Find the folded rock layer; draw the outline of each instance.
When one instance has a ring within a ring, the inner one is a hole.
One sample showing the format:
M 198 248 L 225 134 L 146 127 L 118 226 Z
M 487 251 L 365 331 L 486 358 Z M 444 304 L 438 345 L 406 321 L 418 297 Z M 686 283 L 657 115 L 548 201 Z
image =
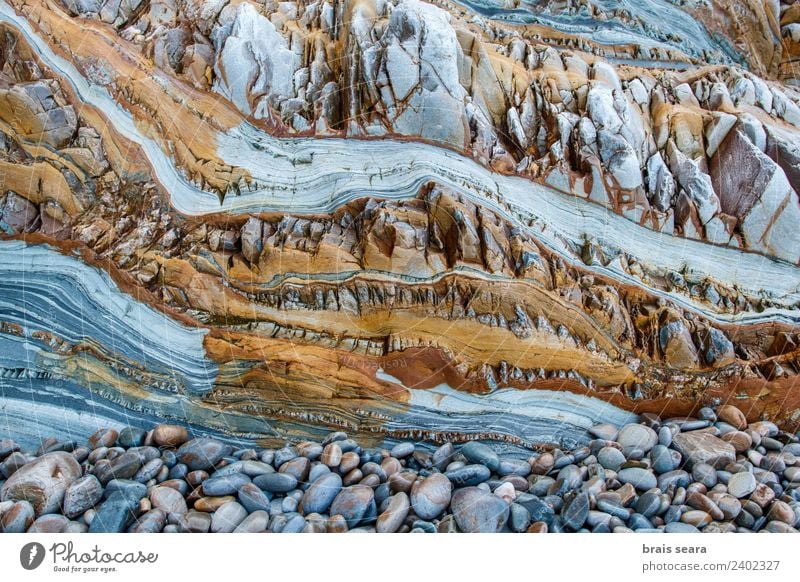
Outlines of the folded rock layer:
M 800 419 L 799 274 L 800 93 L 785 66 L 796 12 L 791 5 L 747 5 L 752 14 L 732 27 L 724 13 L 675 7 L 671 25 L 654 20 L 655 0 L 609 16 L 596 4 L 585 5 L 601 29 L 569 25 L 584 18 L 558 6 L 510 11 L 478 2 L 253 2 L 13 0 L 0 3 L 0 229 L 2 387 L 10 403 L 7 423 L 25 423 L 24 395 L 37 394 L 42 418 L 91 398 L 103 403 L 94 420 L 66 418 L 64 430 L 136 418 L 168 417 L 251 440 L 322 434 L 336 427 L 371 438 L 494 439 L 520 445 L 583 441 L 585 428 L 606 419 L 622 425 L 633 411 L 683 416 L 710 402 L 734 400 L 750 419 L 768 418 L 794 428 Z M 741 44 L 767 32 L 749 53 Z

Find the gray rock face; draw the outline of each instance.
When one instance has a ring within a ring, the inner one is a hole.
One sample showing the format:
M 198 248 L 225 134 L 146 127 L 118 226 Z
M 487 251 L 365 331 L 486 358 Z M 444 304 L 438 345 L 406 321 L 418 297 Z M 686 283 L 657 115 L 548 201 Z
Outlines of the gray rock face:
M 0 491 L 0 500 L 4 501 L 11 500 L 18 501 L 25 500 L 31 502 L 37 516 L 58 511 L 61 505 L 68 486 L 81 476 L 81 468 L 73 456 L 65 452 L 52 452 L 44 455 L 25 465 L 13 474 L 5 483 Z
M 43 81 L 13 84 L 9 89 L 0 89 L 0 119 L 11 125 L 19 135 L 32 142 L 39 143 L 55 148 L 65 147 L 77 131 L 77 119 L 73 106 L 58 102 L 47 82 Z
M 0 198 L 0 229 L 8 234 L 17 234 L 29 231 L 37 225 L 40 214 L 38 208 L 25 198 L 13 192 L 9 192 L 8 194 Z
M 435 6 L 415 0 L 406 0 L 395 7 L 379 41 L 373 42 L 368 13 L 356 14 L 351 25 L 351 33 L 362 54 L 363 65 L 360 72 L 370 99 L 377 99 L 396 132 L 403 135 L 414 135 L 446 143 L 459 148 L 464 147 L 468 132 L 464 103 L 466 92 L 459 82 L 459 60 L 462 56 L 459 44 L 446 12 Z
M 214 66 L 216 77 L 214 90 L 230 100 L 242 113 L 260 118 L 268 116 L 270 107 L 279 107 L 280 102 L 295 97 L 294 76 L 300 65 L 300 55 L 290 49 L 284 37 L 279 34 L 271 21 L 257 12 L 253 4 L 243 3 L 237 7 L 229 35 L 221 48 Z

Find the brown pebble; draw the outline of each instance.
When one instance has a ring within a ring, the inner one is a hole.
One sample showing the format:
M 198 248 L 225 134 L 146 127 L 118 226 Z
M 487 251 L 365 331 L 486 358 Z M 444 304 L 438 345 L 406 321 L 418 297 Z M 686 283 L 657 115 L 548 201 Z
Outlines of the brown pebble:
M 341 475 L 345 475 L 355 469 L 359 467 L 360 463 L 360 458 L 358 454 L 352 451 L 342 454 L 341 461 L 338 468 Z
M 742 430 L 747 428 L 747 421 L 745 416 L 739 409 L 734 406 L 726 404 L 718 407 L 716 411 L 718 419 L 733 426 L 738 430 Z
M 213 513 L 223 505 L 227 503 L 236 501 L 236 498 L 232 496 L 221 496 L 219 497 L 202 497 L 195 501 L 194 506 L 193 506 L 195 510 L 209 513 Z
M 195 487 L 199 486 L 204 481 L 209 478 L 209 474 L 206 471 L 200 470 L 190 472 L 186 475 L 185 480 L 190 486 Z
M 767 513 L 768 520 L 776 520 L 792 526 L 795 524 L 796 516 L 791 506 L 787 503 L 780 500 L 776 500 L 772 504 Z
M 153 429 L 152 438 L 154 445 L 161 447 L 171 447 L 176 448 L 183 444 L 189 440 L 189 435 L 187 429 L 183 426 L 167 424 L 159 424 Z
M 775 498 L 775 492 L 765 484 L 758 483 L 754 492 L 750 494 L 749 498 L 763 509 L 767 507 Z
M 96 449 L 100 447 L 110 447 L 114 445 L 119 435 L 118 431 L 111 429 L 100 429 L 91 435 L 88 439 L 88 444 L 92 449 Z
M 548 533 L 548 528 L 547 523 L 539 521 L 532 524 L 526 529 L 527 533 Z
M 704 511 L 696 510 L 690 510 L 681 515 L 681 521 L 699 528 L 701 528 L 709 524 L 712 520 L 711 516 Z
M 737 453 L 742 453 L 750 449 L 752 443 L 752 439 L 748 433 L 741 431 L 735 431 L 722 435 L 721 439 L 732 445 Z
M 553 455 L 550 453 L 544 453 L 530 461 L 532 472 L 537 475 L 546 475 L 553 468 L 555 461 Z
M 343 454 L 340 446 L 336 442 L 328 444 L 324 448 L 320 460 L 324 464 L 331 468 L 335 468 L 338 467 L 342 459 Z
M 363 478 L 363 474 L 361 470 L 357 468 L 354 468 L 345 475 L 342 479 L 344 486 L 349 486 L 361 482 Z
M 413 471 L 403 471 L 396 473 L 394 473 L 389 477 L 388 482 L 390 489 L 395 492 L 399 492 L 410 493 L 412 487 L 417 478 L 417 473 Z
M 403 467 L 400 461 L 393 457 L 388 457 L 380 463 L 381 468 L 383 469 L 387 476 L 390 476 L 401 471 Z
M 334 515 L 328 518 L 326 530 L 331 533 L 346 533 L 348 529 L 347 523 L 345 519 L 342 515 Z

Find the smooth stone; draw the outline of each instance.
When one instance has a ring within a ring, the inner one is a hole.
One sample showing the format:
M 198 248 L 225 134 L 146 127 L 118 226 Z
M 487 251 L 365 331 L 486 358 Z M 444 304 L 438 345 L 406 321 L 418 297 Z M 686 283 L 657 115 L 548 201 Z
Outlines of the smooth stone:
M 300 443 L 295 447 L 299 455 L 308 458 L 313 461 L 319 459 L 324 449 L 322 445 L 318 443 L 308 441 Z
M 116 442 L 120 446 L 127 448 L 135 447 L 143 445 L 145 441 L 147 433 L 145 430 L 134 427 L 126 427 L 120 431 Z
M 678 521 L 673 522 L 667 523 L 664 529 L 665 533 L 698 533 L 701 531 L 693 525 Z
M 177 491 L 182 495 L 186 495 L 189 491 L 189 483 L 181 479 L 170 479 L 160 483 L 159 485 L 164 487 L 168 487 L 173 489 Z
M 254 478 L 253 483 L 262 490 L 274 493 L 284 493 L 292 490 L 296 488 L 298 484 L 298 480 L 293 475 L 286 473 L 269 473 Z
M 165 466 L 163 461 L 160 459 L 153 459 L 149 461 L 137 471 L 133 478 L 133 480 L 144 483 L 156 478 L 161 471 L 161 468 Z
M 274 454 L 273 463 L 274 467 L 279 468 L 284 464 L 298 457 L 299 453 L 295 447 L 288 445 L 282 448 L 277 450 Z
M 408 442 L 399 443 L 392 448 L 390 452 L 391 456 L 398 459 L 402 459 L 412 455 L 415 451 L 415 447 L 414 443 Z
M 14 473 L 27 464 L 29 460 L 23 453 L 17 452 L 12 452 L 0 465 L 0 474 L 7 479 L 11 477 Z
M 638 424 L 629 424 L 622 427 L 616 440 L 621 446 L 625 454 L 634 449 L 640 449 L 645 453 L 649 452 L 658 441 L 658 435 L 653 429 L 647 426 Z
M 136 522 L 127 530 L 131 533 L 159 533 L 164 529 L 167 519 L 167 515 L 162 509 L 152 509 L 136 519 Z
M 418 476 L 415 471 L 405 470 L 400 472 L 391 474 L 388 481 L 393 492 L 400 491 L 410 493 L 412 487 Z
M 674 434 L 670 428 L 666 426 L 662 426 L 658 431 L 658 440 L 661 445 L 668 447 L 672 444 Z
M 89 527 L 89 533 L 120 533 L 125 531 L 126 527 L 134 518 L 133 512 L 137 509 L 139 500 L 129 496 L 121 491 L 117 491 L 112 494 L 98 507 Z
M 303 516 L 298 514 L 291 516 L 281 529 L 280 533 L 302 533 L 306 526 L 306 521 Z
M 342 486 L 342 477 L 335 473 L 329 473 L 314 481 L 311 485 L 305 492 L 302 501 L 303 513 L 325 513 L 336 496 L 339 492 Z
M 542 522 L 547 524 L 551 523 L 555 515 L 555 509 L 544 501 L 534 495 L 526 494 L 521 494 L 516 498 L 515 503 L 524 507 L 530 513 L 532 522 Z
M 571 490 L 580 487 L 583 481 L 583 477 L 580 468 L 575 465 L 568 465 L 560 470 L 556 479 L 557 481 L 563 481 L 566 489 Z
M 189 438 L 188 430 L 183 426 L 168 424 L 160 424 L 154 427 L 152 434 L 153 443 L 160 447 L 171 447 L 176 448 L 187 442 Z
M 784 470 L 783 475 L 786 480 L 792 483 L 796 483 L 800 482 L 800 467 L 792 466 L 794 467 L 788 467 Z
M 257 533 L 266 531 L 269 523 L 270 516 L 265 510 L 255 510 L 248 515 L 233 531 L 233 533 Z
M 40 533 L 63 533 L 69 522 L 69 519 L 63 515 L 55 514 L 47 514 L 41 516 L 35 520 L 27 530 L 27 534 Z
M 187 513 L 188 509 L 186 501 L 181 493 L 171 488 L 162 486 L 157 486 L 150 490 L 149 498 L 154 508 L 161 509 L 167 514 L 174 514 L 181 515 Z
M 505 525 L 508 520 L 510 510 L 508 505 L 501 499 L 477 487 L 465 487 L 458 490 L 453 494 L 451 508 L 458 527 L 461 531 L 469 533 L 492 533 L 499 532 Z
M 502 476 L 509 476 L 514 475 L 522 477 L 527 477 L 531 472 L 530 464 L 525 460 L 510 458 L 501 458 L 497 473 Z
M 650 453 L 652 467 L 655 472 L 659 474 L 665 473 L 675 469 L 671 451 L 666 446 L 658 444 L 653 447 Z
M 681 469 L 677 469 L 660 475 L 659 474 L 657 481 L 657 487 L 663 491 L 666 491 L 670 486 L 677 487 L 686 487 L 690 481 L 690 475 L 685 471 Z
M 240 504 L 250 513 L 261 510 L 268 511 L 270 506 L 271 501 L 258 486 L 253 483 L 245 483 L 239 488 L 237 497 Z
M 212 519 L 211 515 L 209 513 L 192 510 L 190 510 L 180 518 L 179 524 L 181 531 L 189 533 L 208 533 L 211 527 Z
M 116 442 L 119 435 L 118 431 L 111 429 L 99 429 L 87 439 L 88 445 L 93 449 L 101 447 L 112 447 Z
M 499 471 L 500 459 L 496 452 L 486 444 L 476 441 L 470 441 L 461 447 L 460 452 L 465 457 L 471 462 L 486 466 L 490 471 L 495 472 Z
M 542 497 L 546 495 L 550 487 L 555 483 L 555 479 L 545 476 L 535 476 L 535 480 L 529 478 L 530 486 L 528 492 L 538 497 Z
M 596 502 L 597 509 L 611 516 L 617 517 L 623 521 L 627 521 L 631 515 L 631 511 L 628 509 L 604 499 L 601 499 Z
M 11 454 L 20 450 L 19 446 L 16 442 L 11 439 L 0 439 L 0 461 L 4 460 L 7 457 Z
M 411 490 L 410 501 L 416 515 L 425 520 L 435 519 L 446 510 L 451 501 L 453 486 L 450 480 L 444 475 L 440 473 L 434 473 L 420 481 L 416 481 Z
M 377 517 L 376 530 L 379 533 L 393 533 L 398 531 L 405 521 L 408 515 L 410 507 L 410 503 L 408 495 L 403 492 L 399 492 L 389 498 L 387 508 Z
M 232 447 L 214 439 L 202 437 L 191 440 L 185 443 L 178 449 L 177 454 L 178 461 L 186 465 L 191 470 L 208 470 L 212 468 L 224 457 L 228 455 L 232 452 Z
M 107 462 L 98 463 L 95 467 L 94 474 L 105 487 L 113 479 L 131 479 L 139 470 L 143 464 L 142 456 L 135 451 L 129 450 Z
M 488 480 L 491 476 L 491 470 L 486 466 L 482 464 L 471 464 L 452 471 L 448 471 L 444 474 L 453 484 L 456 487 L 466 487 L 475 486 Z
M 324 464 L 330 468 L 334 468 L 338 467 L 341 461 L 343 453 L 341 447 L 336 443 L 330 443 L 324 447 L 320 460 Z
M 0 489 L 0 501 L 29 501 L 34 509 L 36 516 L 44 514 L 58 512 L 62 503 L 67 487 L 81 476 L 82 471 L 80 466 L 73 456 L 66 452 L 50 452 L 26 464 L 11 475 Z
M 340 474 L 344 475 L 354 470 L 358 469 L 359 465 L 361 464 L 361 460 L 359 455 L 352 451 L 343 454 L 341 461 L 339 465 L 339 470 Z
M 297 481 L 301 483 L 307 481 L 310 473 L 311 461 L 307 458 L 298 456 L 284 463 L 280 466 L 279 473 L 284 474 L 288 474 L 294 476 Z
M 645 516 L 639 513 L 635 513 L 630 516 L 629 522 L 629 526 L 631 530 L 637 531 L 651 529 L 653 526 L 652 522 Z
M 622 464 L 626 462 L 625 456 L 620 450 L 613 447 L 604 447 L 597 453 L 597 458 L 600 465 L 607 469 L 614 471 L 618 471 Z
M 102 496 L 106 498 L 116 492 L 120 492 L 132 499 L 138 500 L 144 497 L 147 493 L 147 487 L 145 484 L 135 481 L 127 479 L 115 479 L 108 482 Z
M 586 521 L 590 507 L 589 498 L 586 493 L 580 493 L 574 497 L 571 501 L 565 504 L 561 513 L 561 518 L 565 526 L 570 528 L 575 531 L 581 529 Z
M 618 472 L 618 479 L 623 483 L 628 483 L 640 490 L 647 490 L 657 487 L 657 478 L 652 472 L 646 469 L 636 467 L 624 468 Z
M 527 530 L 531 523 L 531 516 L 527 509 L 520 505 L 513 502 L 510 506 L 509 526 L 512 531 L 520 533 Z
M 746 472 L 740 472 L 732 475 L 727 484 L 728 492 L 735 497 L 740 499 L 748 496 L 755 491 L 757 484 L 756 479 L 752 473 Z
M 212 515 L 211 528 L 211 532 L 216 533 L 231 533 L 248 515 L 247 511 L 242 505 L 235 501 L 229 501 L 217 509 Z
M 448 442 L 438 448 L 433 454 L 431 459 L 434 466 L 441 471 L 450 463 L 455 453 L 455 449 L 452 443 Z
M 62 505 L 64 513 L 68 518 L 74 518 L 80 516 L 87 510 L 95 506 L 101 500 L 103 493 L 103 489 L 100 483 L 93 474 L 87 474 L 73 482 L 68 486 L 65 492 Z
M 202 486 L 203 494 L 210 496 L 220 496 L 236 494 L 242 485 L 251 482 L 250 478 L 242 473 L 235 473 L 218 477 L 212 477 L 202 482 Z
M 35 515 L 35 511 L 33 505 L 27 500 L 13 502 L 10 508 L 6 509 L 0 516 L 0 532 L 5 533 L 25 533 L 34 521 Z
M 616 441 L 619 433 L 619 428 L 615 425 L 608 423 L 603 423 L 601 424 L 595 425 L 589 428 L 588 431 L 594 437 L 610 441 Z
M 333 515 L 339 515 L 343 516 L 347 523 L 349 528 L 354 528 L 361 522 L 374 498 L 374 494 L 372 489 L 363 485 L 355 485 L 341 489 L 334 499 L 330 506 L 330 513 Z
M 691 510 L 682 514 L 681 518 L 681 522 L 692 525 L 699 529 L 700 529 L 711 523 L 712 517 L 707 512 L 700 510 Z
M 705 463 L 719 469 L 735 461 L 736 452 L 732 445 L 719 438 L 707 433 L 691 432 L 693 433 L 678 433 L 673 440 L 673 447 L 680 452 L 689 467 L 696 463 Z
M 741 511 L 742 509 L 742 503 L 732 495 L 725 493 L 715 500 L 717 505 L 723 513 L 724 519 L 729 520 L 735 520 Z
M 657 514 L 658 514 L 661 507 L 661 497 L 656 493 L 651 491 L 647 491 L 640 496 L 635 505 L 636 512 L 648 518 L 652 517 Z
M 697 482 L 701 482 L 708 490 L 717 484 L 717 472 L 711 465 L 704 463 L 698 463 L 693 466 L 692 473 L 692 478 Z
M 720 405 L 716 411 L 717 417 L 722 421 L 732 426 L 738 430 L 742 430 L 747 428 L 747 421 L 745 416 L 737 407 L 730 405 Z
M 787 503 L 780 500 L 775 500 L 772 504 L 767 514 L 768 519 L 783 522 L 791 526 L 795 526 L 797 522 L 797 516 L 791 506 Z

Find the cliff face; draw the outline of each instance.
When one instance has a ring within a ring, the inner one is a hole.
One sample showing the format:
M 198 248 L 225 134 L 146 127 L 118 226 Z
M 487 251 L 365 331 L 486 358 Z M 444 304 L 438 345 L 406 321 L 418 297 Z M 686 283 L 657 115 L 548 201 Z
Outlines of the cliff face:
M 130 413 L 181 418 L 212 429 L 261 438 L 321 433 L 334 426 L 373 436 L 420 436 L 436 440 L 474 435 L 522 443 L 579 439 L 588 422 L 641 410 L 679 416 L 716 399 L 795 428 L 800 418 L 798 324 L 800 241 L 800 98 L 791 67 L 797 4 L 745 2 L 735 19 L 718 3 L 676 8 L 669 24 L 656 15 L 661 2 L 640 3 L 609 13 L 591 3 L 532 3 L 525 8 L 476 2 L 255 2 L 14 0 L 0 4 L 0 216 L 3 281 L 0 307 L 3 383 L 12 399 L 25 399 L 26 384 L 41 393 L 44 407 L 101 396 L 97 417 Z M 587 17 L 604 26 L 582 30 Z

